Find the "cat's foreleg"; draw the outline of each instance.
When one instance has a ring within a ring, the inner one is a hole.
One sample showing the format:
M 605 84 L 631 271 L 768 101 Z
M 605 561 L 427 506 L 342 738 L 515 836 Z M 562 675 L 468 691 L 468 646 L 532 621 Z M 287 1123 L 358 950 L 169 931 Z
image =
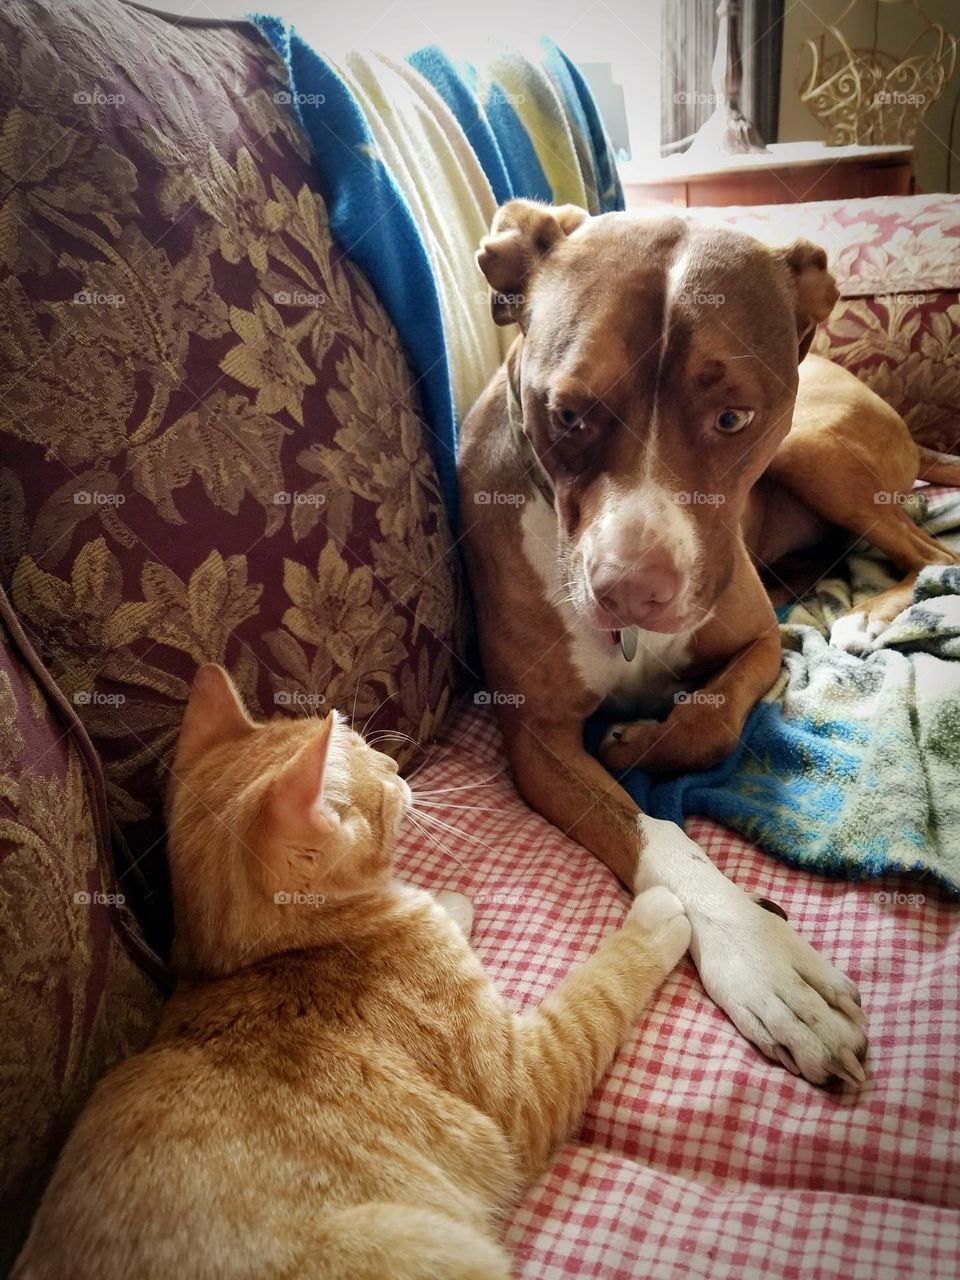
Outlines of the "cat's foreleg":
M 516 1019 L 516 1075 L 507 1128 L 519 1149 L 528 1159 L 532 1173 L 578 1125 L 589 1097 L 650 999 L 690 945 L 691 928 L 679 899 L 666 889 L 658 886 L 637 896 L 622 927 L 603 940 L 593 957 L 571 972 L 534 1012 Z

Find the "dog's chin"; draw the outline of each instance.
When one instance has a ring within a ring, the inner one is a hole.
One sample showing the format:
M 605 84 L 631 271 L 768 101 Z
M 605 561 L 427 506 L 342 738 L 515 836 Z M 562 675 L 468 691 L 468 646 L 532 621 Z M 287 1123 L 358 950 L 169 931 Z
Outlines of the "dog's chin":
M 608 612 L 595 604 L 589 611 L 589 620 L 592 627 L 603 632 L 613 632 L 626 630 L 634 627 L 644 631 L 670 635 L 687 632 L 693 629 L 696 615 L 692 611 L 671 609 L 658 606 L 633 614 L 621 617 Z

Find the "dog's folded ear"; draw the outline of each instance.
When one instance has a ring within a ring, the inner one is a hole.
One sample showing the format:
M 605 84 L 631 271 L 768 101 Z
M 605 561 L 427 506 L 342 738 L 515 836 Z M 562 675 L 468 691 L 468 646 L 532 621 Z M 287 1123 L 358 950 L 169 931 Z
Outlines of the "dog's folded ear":
M 530 287 L 538 265 L 558 241 L 570 234 L 588 218 L 587 212 L 574 205 L 548 206 L 524 199 L 515 199 L 504 204 L 496 213 L 489 234 L 482 239 L 476 261 L 491 287 L 491 313 L 496 324 L 523 323 Z
M 806 239 L 798 239 L 776 254 L 788 270 L 794 295 L 799 347 L 799 360 L 803 360 L 812 342 L 817 324 L 829 315 L 840 296 L 834 278 L 828 269 L 826 251 Z

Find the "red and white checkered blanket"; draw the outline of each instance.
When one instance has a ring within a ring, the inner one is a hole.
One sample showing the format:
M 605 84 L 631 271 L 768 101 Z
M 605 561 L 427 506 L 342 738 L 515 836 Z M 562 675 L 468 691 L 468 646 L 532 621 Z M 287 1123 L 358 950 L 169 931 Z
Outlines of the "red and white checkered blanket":
M 506 1232 L 520 1276 L 533 1280 L 585 1277 L 721 1280 L 799 1280 L 814 1277 L 871 1280 L 960 1277 L 960 912 L 923 883 L 892 879 L 854 884 L 810 876 L 789 868 L 714 824 L 694 818 L 688 831 L 732 879 L 783 905 L 795 927 L 859 984 L 869 1020 L 871 1080 L 860 1092 L 818 1089 L 766 1061 L 705 996 L 689 958 L 672 975 L 592 1100 L 580 1132 L 521 1203 Z M 400 839 L 400 877 L 421 887 L 458 889 L 474 902 L 473 946 L 506 996 L 518 1010 L 540 1000 L 624 918 L 628 896 L 598 861 L 524 805 L 512 785 L 493 715 L 467 705 L 454 715 L 411 785 L 445 806 L 432 811 L 459 831 L 430 844 L 409 826 Z

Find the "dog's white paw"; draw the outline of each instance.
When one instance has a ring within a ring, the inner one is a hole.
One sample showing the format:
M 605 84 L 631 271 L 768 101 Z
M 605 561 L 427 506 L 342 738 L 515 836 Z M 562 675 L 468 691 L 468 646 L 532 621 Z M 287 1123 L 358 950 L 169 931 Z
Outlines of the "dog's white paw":
M 441 890 L 436 893 L 435 898 L 437 903 L 460 929 L 465 938 L 469 939 L 472 930 L 473 914 L 473 908 L 471 900 L 464 895 L 455 891 Z
M 860 609 L 842 616 L 833 623 L 830 633 L 830 645 L 854 655 L 862 655 L 871 651 L 874 647 L 877 638 L 888 624 L 882 620 L 871 619 L 865 610 Z
M 694 935 L 691 951 L 707 993 L 725 1010 L 740 1031 L 768 1057 L 818 1085 L 835 1076 L 859 1087 L 867 1077 L 861 1064 L 867 1050 L 864 1019 L 856 986 L 815 951 L 784 920 L 742 895 L 742 903 L 718 913 L 712 912 L 694 920 Z
M 746 1037 L 772 1059 L 817 1084 L 835 1076 L 859 1085 L 865 1078 L 861 1064 L 867 1045 L 857 986 L 831 966 L 781 918 L 728 880 L 676 824 L 642 815 L 639 822 L 643 843 L 636 888 L 667 883 L 683 902 L 692 926 L 691 954 L 707 992 Z
M 641 893 L 634 899 L 627 920 L 642 929 L 650 946 L 656 949 L 669 969 L 674 967 L 689 947 L 691 938 L 691 926 L 680 899 L 666 887 L 656 886 Z

